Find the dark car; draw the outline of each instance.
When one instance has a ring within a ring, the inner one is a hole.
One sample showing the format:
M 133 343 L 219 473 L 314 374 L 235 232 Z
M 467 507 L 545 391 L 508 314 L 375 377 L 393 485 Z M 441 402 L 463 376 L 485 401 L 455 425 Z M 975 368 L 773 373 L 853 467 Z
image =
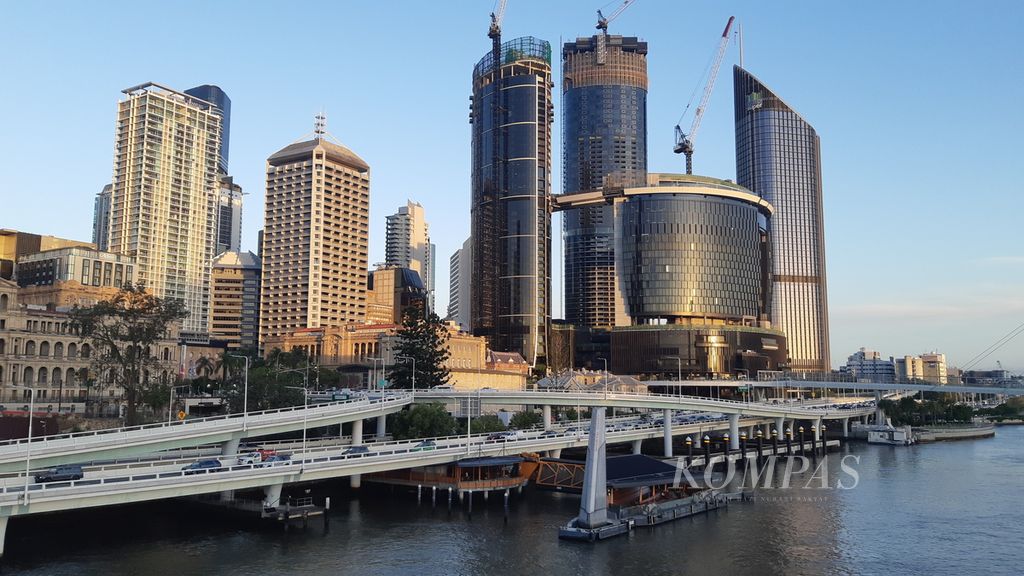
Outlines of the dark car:
M 186 466 L 182 469 L 185 475 L 198 474 L 208 472 L 218 471 L 222 469 L 222 465 L 220 461 L 216 459 L 208 459 L 204 460 L 200 460 Z
M 560 435 L 560 434 L 561 433 L 556 430 L 547 430 L 542 433 L 541 433 L 539 437 L 544 438 L 554 437 Z
M 366 446 L 353 446 L 344 451 L 342 455 L 350 455 L 348 456 L 357 455 L 355 456 L 362 455 L 369 453 L 369 448 Z
M 412 451 L 435 450 L 437 447 L 436 441 L 429 439 L 422 441 L 410 449 Z
M 34 474 L 35 482 L 40 483 L 62 481 L 69 481 L 78 480 L 83 478 L 83 471 L 81 466 L 77 465 L 62 465 Z

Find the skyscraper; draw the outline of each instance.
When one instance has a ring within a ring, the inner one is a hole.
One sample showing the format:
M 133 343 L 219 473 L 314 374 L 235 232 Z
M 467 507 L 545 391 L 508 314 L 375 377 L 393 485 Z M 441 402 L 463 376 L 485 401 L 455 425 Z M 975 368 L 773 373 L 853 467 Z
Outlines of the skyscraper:
M 108 184 L 103 187 L 101 192 L 97 194 L 94 203 L 94 212 L 92 241 L 96 246 L 96 250 L 106 251 L 108 246 L 109 224 L 112 186 Z
M 221 176 L 217 202 L 216 227 L 216 246 L 215 253 L 219 254 L 226 251 L 238 252 L 240 249 L 243 199 L 243 192 L 241 187 L 233 182 L 233 178 L 229 176 Z
M 154 83 L 148 83 L 123 90 L 126 97 L 119 103 L 111 197 L 109 251 L 135 257 L 137 279 L 159 297 L 182 300 L 189 313 L 182 326 L 183 336 L 206 334 L 208 325 L 209 271 L 214 252 L 215 207 L 219 182 L 218 164 L 221 136 L 221 116 L 209 102 Z
M 418 203 L 408 201 L 406 206 L 402 207 L 394 214 L 387 216 L 386 243 L 386 262 L 387 266 L 413 269 L 418 273 L 428 294 L 428 308 L 434 310 L 434 287 L 435 275 L 434 248 L 430 241 L 429 226 L 425 219 L 424 208 Z
M 550 214 L 551 126 L 553 114 L 550 44 L 528 36 L 501 43 L 498 62 L 492 52 L 488 52 L 473 69 L 471 119 L 472 129 L 471 226 L 474 291 L 472 301 L 472 324 L 475 335 L 485 336 L 492 350 L 519 353 L 532 365 L 546 356 L 547 333 L 550 322 Z
M 813 127 L 779 97 L 745 69 L 735 66 L 734 71 L 734 106 L 736 133 L 737 182 L 761 196 L 775 207 L 772 236 L 773 261 L 771 278 L 773 283 L 772 323 L 788 336 L 790 367 L 795 370 L 830 370 L 823 216 L 820 141 Z
M 472 239 L 468 238 L 463 244 L 450 258 L 449 296 L 448 319 L 457 323 L 462 330 L 470 331 L 472 327 L 471 321 L 470 306 L 472 296 L 471 289 L 473 281 L 472 264 Z
M 368 164 L 345 146 L 328 141 L 319 130 L 312 139 L 287 146 L 268 158 L 267 171 L 265 223 L 262 250 L 262 283 L 260 335 L 261 346 L 266 347 L 268 338 L 282 337 L 298 329 L 337 326 L 364 321 L 366 312 L 367 264 L 370 173 Z
M 218 150 L 218 169 L 221 174 L 228 174 L 228 166 L 231 105 L 231 100 L 222 89 L 214 85 L 203 85 L 185 90 L 185 94 L 204 100 L 214 106 L 213 111 L 221 117 L 221 141 Z
M 646 142 L 647 44 L 634 37 L 601 34 L 567 43 L 562 48 L 563 92 L 563 194 L 600 189 L 605 183 L 623 186 L 642 186 L 645 182 L 647 166 Z M 623 314 L 620 298 L 616 297 L 613 209 L 608 203 L 571 209 L 563 212 L 565 305 L 566 321 L 575 325 L 608 330 L 617 324 L 616 317 Z

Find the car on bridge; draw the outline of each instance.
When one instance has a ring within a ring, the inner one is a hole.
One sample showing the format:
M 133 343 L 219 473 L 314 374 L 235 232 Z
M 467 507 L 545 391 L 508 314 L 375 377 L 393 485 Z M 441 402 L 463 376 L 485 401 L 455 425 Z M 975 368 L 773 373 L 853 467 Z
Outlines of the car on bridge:
M 40 483 L 63 481 L 71 481 L 83 479 L 83 470 L 81 466 L 77 465 L 62 465 L 34 474 L 35 482 Z
M 433 450 L 437 448 L 437 445 L 435 441 L 431 439 L 427 439 L 420 442 L 410 449 L 410 451 L 418 451 Z
M 275 466 L 291 464 L 291 454 L 276 454 L 269 457 L 261 463 L 256 466 L 258 467 L 273 467 Z
M 344 451 L 342 455 L 349 456 L 362 456 L 368 454 L 370 451 L 367 446 L 352 446 Z
M 206 459 L 202 460 L 199 460 L 184 467 L 182 469 L 185 475 L 191 475 L 219 471 L 223 469 L 222 463 L 216 459 Z

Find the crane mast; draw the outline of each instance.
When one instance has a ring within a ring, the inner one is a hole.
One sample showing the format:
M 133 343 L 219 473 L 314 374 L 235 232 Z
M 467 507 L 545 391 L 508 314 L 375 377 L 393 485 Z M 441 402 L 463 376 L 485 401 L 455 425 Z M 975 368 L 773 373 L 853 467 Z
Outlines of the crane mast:
M 602 65 L 606 63 L 606 57 L 608 29 L 608 25 L 618 17 L 627 8 L 636 0 L 623 0 L 616 10 L 607 18 L 603 15 L 601 9 L 597 10 L 598 19 L 596 28 L 602 32 L 596 36 L 597 43 L 596 48 L 597 64 Z
M 500 0 L 496 11 L 491 13 L 491 21 L 488 33 L 488 37 L 492 39 L 492 53 L 494 70 L 496 74 L 500 67 L 501 28 L 501 23 L 503 19 L 506 7 L 507 0 Z
M 694 144 L 702 119 L 705 110 L 713 90 L 721 63 L 724 57 L 728 44 L 728 35 L 735 18 L 731 15 L 722 34 L 701 99 L 695 111 L 689 131 L 684 133 L 680 125 L 675 125 L 675 141 L 674 152 L 686 154 L 686 174 L 692 174 L 692 157 L 694 150 Z

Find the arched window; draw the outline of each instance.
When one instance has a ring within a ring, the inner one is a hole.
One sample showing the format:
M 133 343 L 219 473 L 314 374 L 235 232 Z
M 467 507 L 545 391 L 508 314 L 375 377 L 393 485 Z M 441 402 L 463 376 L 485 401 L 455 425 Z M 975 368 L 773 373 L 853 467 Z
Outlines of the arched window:
M 43 341 L 45 342 L 40 343 L 39 351 L 39 355 L 43 357 L 49 357 L 50 353 L 50 346 L 49 342 Z
M 169 361 L 170 359 L 170 352 L 169 348 L 165 347 L 163 350 L 163 360 L 165 361 Z
M 69 385 L 74 384 L 77 380 L 75 370 L 72 368 L 67 368 L 66 373 L 65 382 Z M 74 346 L 73 344 L 70 346 Z
M 34 356 L 36 353 L 36 343 L 32 340 L 28 340 L 25 345 L 24 354 L 27 356 Z
M 31 367 L 25 367 L 23 374 L 23 383 L 26 385 L 30 385 L 34 383 L 34 369 Z
M 6 311 L 8 307 L 8 295 L 6 294 L 0 294 L 0 311 Z
M 0 366 L 0 383 L 3 383 L 3 368 L 4 367 Z
M 82 349 L 81 352 L 82 358 L 88 358 L 90 357 L 91 349 L 88 343 L 82 345 Z
M 40 367 L 38 371 L 38 383 L 43 384 L 48 384 L 48 369 L 45 367 Z
M 55 385 L 61 385 L 63 378 L 63 371 L 59 368 L 54 368 L 52 374 L 52 383 Z
M 0 355 L 2 355 L 6 353 L 6 346 L 5 341 L 4 339 L 0 339 Z
M 68 358 L 76 358 L 78 349 L 76 343 L 69 343 L 67 354 Z
M 54 347 L 54 358 L 62 358 L 64 354 L 64 344 L 61 342 L 57 342 Z

